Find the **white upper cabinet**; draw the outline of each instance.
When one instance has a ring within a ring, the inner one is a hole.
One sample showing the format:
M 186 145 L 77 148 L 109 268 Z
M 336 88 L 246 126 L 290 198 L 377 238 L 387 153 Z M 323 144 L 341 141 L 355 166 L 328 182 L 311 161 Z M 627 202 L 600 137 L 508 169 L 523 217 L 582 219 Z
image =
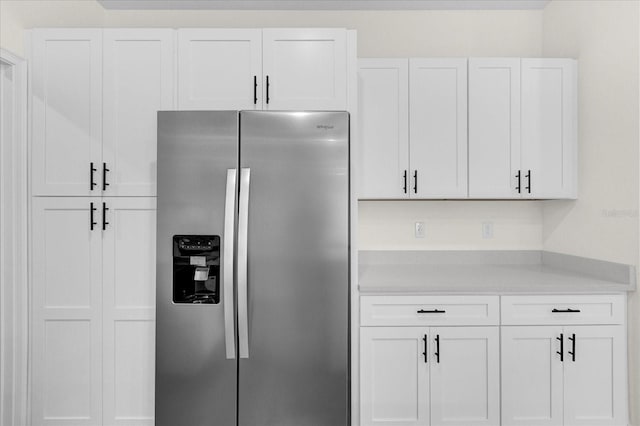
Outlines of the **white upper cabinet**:
M 469 198 L 518 198 L 522 195 L 518 190 L 518 176 L 520 172 L 520 187 L 524 189 L 520 167 L 520 58 L 469 58 Z
M 263 29 L 263 78 L 264 108 L 272 110 L 347 110 L 347 34 L 345 29 Z
M 532 198 L 577 198 L 577 139 L 576 135 L 577 121 L 577 70 L 576 61 L 571 59 L 546 59 L 522 59 L 522 172 L 526 178 L 527 194 Z
M 99 167 L 102 195 L 113 196 L 156 196 L 156 186 L 157 111 L 174 109 L 174 30 L 160 29 L 104 29 L 104 70 L 103 163 Z
M 404 173 L 402 161 L 396 161 L 396 151 L 404 157 L 403 133 L 394 131 L 402 113 L 396 107 L 398 88 L 389 69 L 383 74 L 384 61 L 399 63 L 404 59 L 385 59 L 367 60 L 359 71 L 360 127 L 360 176 L 359 199 L 419 198 L 524 199 L 569 199 L 577 197 L 577 61 L 570 59 L 474 58 L 466 59 L 439 58 L 409 59 L 408 155 L 409 161 L 408 194 L 404 197 Z M 380 82 L 373 85 L 375 72 Z M 381 162 L 384 157 L 389 159 L 385 165 Z
M 411 198 L 467 198 L 467 58 L 433 58 L 431 59 L 409 59 L 410 100 L 410 144 Z
M 245 109 L 244 110 L 262 109 L 262 31 L 258 29 L 179 29 L 178 34 L 178 90 L 179 94 L 178 109 L 185 110 Z
M 178 34 L 178 109 L 186 110 L 240 109 L 251 110 L 347 110 L 347 32 L 342 29 L 179 29 Z
M 31 124 L 32 154 L 31 165 L 32 195 L 101 195 L 97 172 L 101 169 L 102 127 L 102 29 L 37 29 L 32 32 L 31 58 L 32 116 Z M 91 176 L 95 179 L 91 186 Z M 96 171 L 91 170 L 92 164 Z
M 359 89 L 358 94 L 358 127 L 360 140 L 367 141 L 359 146 L 359 185 L 358 198 L 370 199 L 381 198 L 391 199 L 408 197 L 409 191 L 408 91 L 408 59 L 359 59 L 358 80 Z

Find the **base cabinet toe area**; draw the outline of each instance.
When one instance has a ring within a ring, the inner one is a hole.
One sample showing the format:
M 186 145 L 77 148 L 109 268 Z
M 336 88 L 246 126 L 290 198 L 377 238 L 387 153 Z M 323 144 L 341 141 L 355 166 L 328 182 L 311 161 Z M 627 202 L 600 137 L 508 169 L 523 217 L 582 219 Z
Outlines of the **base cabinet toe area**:
M 625 295 L 471 296 L 372 296 L 361 296 L 360 359 L 360 425 L 426 425 L 581 426 L 585 425 L 619 426 L 628 425 L 627 356 L 625 313 L 626 299 Z M 465 298 L 469 306 L 487 305 L 487 319 L 481 324 L 471 318 L 466 325 L 458 314 L 465 305 Z M 600 317 L 593 314 L 608 304 L 610 315 Z M 388 316 L 386 325 L 379 312 L 398 312 L 395 316 Z M 397 326 L 400 312 L 403 325 Z M 500 305 L 500 313 L 491 309 Z M 397 310 L 393 311 L 394 299 Z

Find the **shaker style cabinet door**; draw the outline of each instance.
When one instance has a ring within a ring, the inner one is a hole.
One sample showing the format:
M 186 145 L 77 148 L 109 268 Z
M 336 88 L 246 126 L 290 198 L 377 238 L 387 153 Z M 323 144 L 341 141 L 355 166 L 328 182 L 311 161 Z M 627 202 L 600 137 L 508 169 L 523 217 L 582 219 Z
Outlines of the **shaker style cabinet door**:
M 520 58 L 469 58 L 469 158 L 468 162 L 469 172 L 469 198 L 520 198 L 525 191 L 524 176 L 520 169 Z
M 552 326 L 503 326 L 501 330 L 502 348 L 501 364 L 502 368 L 502 424 L 513 426 L 559 426 L 563 425 L 563 362 L 559 353 L 564 349 L 560 340 L 563 332 L 562 327 Z
M 262 87 L 264 109 L 275 110 L 347 110 L 347 46 L 345 29 L 263 29 L 263 72 Z
M 65 196 L 100 195 L 99 171 L 101 164 L 102 122 L 102 29 L 37 29 L 32 31 L 31 45 L 32 127 L 31 179 L 33 195 L 52 195 Z
M 359 135 L 361 142 L 359 146 L 359 182 L 358 199 L 401 199 L 408 198 L 410 189 L 409 181 L 408 104 L 408 59 L 360 59 L 358 69 L 358 120 Z
M 106 196 L 156 196 L 157 111 L 174 109 L 174 31 L 169 29 L 105 29 L 103 34 L 104 44 L 104 83 L 103 159 L 97 171 L 100 175 L 102 194 Z
M 260 29 L 179 29 L 178 34 L 178 110 L 245 110 L 262 109 L 262 34 Z
M 411 198 L 467 198 L 467 58 L 442 58 L 420 59 L 411 58 L 409 62 L 410 106 L 410 139 Z
M 425 348 L 428 328 L 402 327 L 361 327 L 360 332 L 360 351 L 361 355 L 360 374 L 361 379 L 360 394 L 360 406 L 361 426 L 378 425 L 387 425 L 402 426 L 406 425 L 429 426 L 429 380 L 428 357 L 430 348 Z
M 500 345 L 498 327 L 442 327 L 430 329 L 430 368 L 431 384 L 430 388 L 431 402 L 431 426 L 450 425 L 460 426 L 471 425 L 500 425 L 500 385 L 499 381 L 500 359 L 499 351 Z
M 620 426 L 627 425 L 627 394 L 625 326 L 576 326 L 565 328 L 564 397 L 564 424 L 575 426 Z
M 529 187 L 525 195 L 529 198 L 577 198 L 577 144 L 576 140 L 577 114 L 577 92 L 576 61 L 571 59 L 544 59 L 522 59 L 522 105 L 521 109 L 522 119 L 521 128 L 523 184 Z
M 120 426 L 152 426 L 154 421 L 155 335 L 155 265 L 156 199 L 151 197 L 123 198 L 103 198 L 106 208 L 106 225 L 103 233 L 103 314 L 104 348 L 104 380 L 104 425 Z
M 32 229 L 31 334 L 30 340 L 31 362 L 30 396 L 31 406 L 31 425 L 102 425 L 102 302 L 100 197 L 34 197 L 32 208 L 33 225 Z

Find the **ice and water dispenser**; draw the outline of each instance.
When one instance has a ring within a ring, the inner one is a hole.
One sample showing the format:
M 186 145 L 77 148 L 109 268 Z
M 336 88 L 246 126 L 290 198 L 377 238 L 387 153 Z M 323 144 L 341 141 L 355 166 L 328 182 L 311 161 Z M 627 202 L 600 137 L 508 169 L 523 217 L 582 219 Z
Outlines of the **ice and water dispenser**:
M 174 235 L 173 240 L 173 302 L 184 304 L 218 304 L 220 300 L 220 237 L 203 235 Z

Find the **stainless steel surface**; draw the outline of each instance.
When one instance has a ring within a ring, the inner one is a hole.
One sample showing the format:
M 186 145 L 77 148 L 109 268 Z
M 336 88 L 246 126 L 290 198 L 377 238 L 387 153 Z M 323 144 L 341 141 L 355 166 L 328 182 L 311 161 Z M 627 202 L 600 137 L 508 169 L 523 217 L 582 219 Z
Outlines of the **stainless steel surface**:
M 231 359 L 235 358 L 235 328 L 234 289 L 234 244 L 235 238 L 223 238 L 223 269 L 222 273 L 223 287 L 224 319 L 226 355 L 227 359 Z M 235 221 L 236 211 L 235 207 L 236 181 L 237 169 L 227 169 L 224 222 L 224 235 L 229 236 L 233 236 L 235 232 Z
M 226 359 L 224 316 L 224 303 L 196 305 L 172 303 L 172 237 L 176 234 L 220 235 L 223 243 L 235 237 L 224 231 L 224 210 L 227 170 L 237 168 L 238 148 L 237 134 L 238 126 L 237 112 L 158 112 L 158 187 L 156 368 L 156 426 L 163 426 L 232 426 L 236 424 L 236 391 L 237 359 Z M 226 252 L 221 263 L 223 277 L 227 272 Z M 223 287 L 222 300 L 229 300 Z
M 250 190 L 250 168 L 241 168 L 239 204 L 238 229 L 237 275 L 238 277 L 237 285 L 238 305 L 238 324 L 239 354 L 240 358 L 249 358 L 248 330 L 248 305 L 247 282 L 247 255 L 248 233 L 249 198 Z
M 349 230 L 348 117 L 347 113 L 267 112 L 242 112 L 240 116 L 241 134 L 241 167 L 251 168 L 251 191 L 248 215 L 248 305 L 250 359 L 239 358 L 239 426 L 346 426 L 349 420 L 348 321 L 349 277 Z

